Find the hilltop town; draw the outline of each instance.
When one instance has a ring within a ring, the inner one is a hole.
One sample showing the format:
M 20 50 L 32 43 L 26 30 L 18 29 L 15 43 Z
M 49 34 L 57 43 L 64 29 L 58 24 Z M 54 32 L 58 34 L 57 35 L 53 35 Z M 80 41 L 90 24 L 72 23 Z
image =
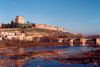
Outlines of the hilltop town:
M 29 46 L 30 43 L 30 46 L 42 46 L 40 45 L 45 46 L 58 46 L 60 45 L 65 46 L 63 45 L 68 46 L 100 46 L 100 36 L 96 36 L 96 37 L 94 36 L 90 37 L 92 36 L 88 36 L 88 37 L 81 34 L 74 34 L 69 32 L 65 32 L 64 29 L 57 26 L 52 26 L 45 24 L 38 24 L 30 22 L 25 20 L 23 16 L 16 16 L 15 20 L 14 20 L 9 23 L 5 23 L 7 24 L 2 23 L 0 26 L 0 41 L 2 45 L 0 45 L 1 46 L 6 44 L 6 47 L 8 44 L 11 48 L 11 46 L 16 46 L 14 45 L 18 46 L 18 45 L 22 46 L 26 47 L 24 46 Z
M 6 22 L 6 24 L 2 23 L 0 26 L 1 30 L 0 28 L 0 37 L 1 35 L 0 40 L 10 40 L 14 39 L 21 40 L 27 40 L 32 41 L 34 37 L 42 37 L 47 36 L 51 33 L 58 32 L 56 31 L 60 32 L 64 32 L 64 29 L 56 26 L 52 26 L 45 24 L 38 24 L 30 22 L 25 20 L 23 16 L 16 16 L 15 20 L 14 21 L 10 21 L 12 22 L 7 24 Z
M 61 31 L 64 31 L 64 29 L 57 26 L 53 26 L 46 24 L 36 24 L 29 21 L 26 21 L 23 16 L 16 16 L 15 20 L 10 22 L 11 23 L 5 24 L 2 23 L 0 26 L 0 28 L 35 28 L 33 27 L 38 28 L 51 30 Z

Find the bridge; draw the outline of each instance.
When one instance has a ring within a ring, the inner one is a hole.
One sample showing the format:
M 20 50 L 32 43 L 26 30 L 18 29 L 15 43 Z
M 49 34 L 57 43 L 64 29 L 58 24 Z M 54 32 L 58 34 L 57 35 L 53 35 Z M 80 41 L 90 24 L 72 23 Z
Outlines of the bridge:
M 85 46 L 89 45 L 94 44 L 98 46 L 100 46 L 100 38 L 58 38 L 58 42 L 63 42 L 67 43 L 71 46 L 75 46 L 75 44 L 80 44 L 80 46 Z

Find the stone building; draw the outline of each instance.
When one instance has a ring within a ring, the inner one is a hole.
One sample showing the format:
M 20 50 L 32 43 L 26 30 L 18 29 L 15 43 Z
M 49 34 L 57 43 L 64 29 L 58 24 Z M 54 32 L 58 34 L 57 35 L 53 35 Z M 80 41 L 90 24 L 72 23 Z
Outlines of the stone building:
M 25 20 L 23 16 L 16 16 L 15 23 L 18 24 L 25 24 Z
M 33 27 L 38 28 L 51 30 L 64 31 L 64 29 L 57 26 L 54 26 L 46 24 L 34 24 L 36 23 L 32 24 L 31 22 L 27 21 L 27 24 L 23 16 L 16 16 L 15 20 L 14 21 L 10 21 L 12 22 L 7 24 L 2 24 L 1 23 L 0 28 L 32 28 Z
M 55 30 L 60 31 L 64 31 L 64 29 L 56 26 L 52 26 L 45 24 L 35 24 L 35 27 L 38 28 L 44 29 Z

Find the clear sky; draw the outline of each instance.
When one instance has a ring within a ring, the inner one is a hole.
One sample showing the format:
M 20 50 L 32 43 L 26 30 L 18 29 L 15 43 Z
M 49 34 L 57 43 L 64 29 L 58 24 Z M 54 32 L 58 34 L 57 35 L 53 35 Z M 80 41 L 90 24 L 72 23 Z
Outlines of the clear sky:
M 25 16 L 26 20 L 27 20 L 38 23 L 43 24 L 49 24 L 59 26 L 65 28 L 65 30 L 72 31 L 70 32 L 75 32 L 80 33 L 78 32 L 87 33 L 96 33 L 100 32 L 100 0 L 0 0 L 0 21 L 1 23 L 4 22 L 8 23 L 9 22 L 15 18 L 15 16 Z

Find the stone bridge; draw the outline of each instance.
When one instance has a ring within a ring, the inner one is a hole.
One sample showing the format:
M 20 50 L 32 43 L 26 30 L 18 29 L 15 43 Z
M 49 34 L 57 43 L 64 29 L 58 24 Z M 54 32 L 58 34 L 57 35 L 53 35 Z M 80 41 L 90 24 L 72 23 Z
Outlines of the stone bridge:
M 70 46 L 75 46 L 75 44 L 79 44 L 81 46 L 88 46 L 92 44 L 94 44 L 100 46 L 100 38 L 58 38 L 58 42 L 62 42 L 69 43 Z

